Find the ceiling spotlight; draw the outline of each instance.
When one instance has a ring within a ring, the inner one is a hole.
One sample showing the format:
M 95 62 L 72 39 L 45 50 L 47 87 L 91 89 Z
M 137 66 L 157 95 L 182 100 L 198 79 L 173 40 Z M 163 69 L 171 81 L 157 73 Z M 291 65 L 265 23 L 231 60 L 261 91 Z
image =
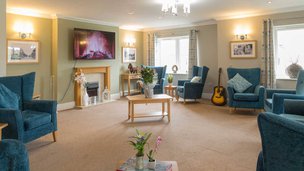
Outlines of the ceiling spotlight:
M 268 1 L 268 4 L 271 4 L 272 2 L 273 1 Z

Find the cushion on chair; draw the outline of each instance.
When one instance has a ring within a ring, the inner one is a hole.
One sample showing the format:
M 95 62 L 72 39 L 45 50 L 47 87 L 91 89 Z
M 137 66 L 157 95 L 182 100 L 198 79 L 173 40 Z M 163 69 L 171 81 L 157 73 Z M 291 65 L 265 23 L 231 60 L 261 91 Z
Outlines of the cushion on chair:
M 233 78 L 228 81 L 228 86 L 233 87 L 236 92 L 241 93 L 248 89 L 248 88 L 252 86 L 253 85 L 249 82 L 239 74 L 237 73 Z
M 184 86 L 178 86 L 177 89 L 177 91 L 182 93 L 184 90 Z
M 259 96 L 253 93 L 235 93 L 234 96 L 234 100 L 243 101 L 257 101 L 259 100 Z
M 201 79 L 201 77 L 200 76 L 196 76 L 192 78 L 190 82 L 195 83 L 199 83 Z
M 14 109 L 18 110 L 19 108 L 19 98 L 20 98 L 17 94 L 13 92 L 5 86 L 4 85 L 0 83 L 0 108 L 5 108 Z
M 265 101 L 266 105 L 272 109 L 273 100 L 271 99 L 266 99 Z
M 304 123 L 304 116 L 300 115 L 290 114 L 281 114 L 279 115 L 285 118 L 298 121 Z
M 24 124 L 25 130 L 28 130 L 33 129 L 45 124 L 50 123 L 51 123 L 51 114 L 47 113 L 34 111 L 26 110 L 22 112 L 22 113 L 24 120 Z

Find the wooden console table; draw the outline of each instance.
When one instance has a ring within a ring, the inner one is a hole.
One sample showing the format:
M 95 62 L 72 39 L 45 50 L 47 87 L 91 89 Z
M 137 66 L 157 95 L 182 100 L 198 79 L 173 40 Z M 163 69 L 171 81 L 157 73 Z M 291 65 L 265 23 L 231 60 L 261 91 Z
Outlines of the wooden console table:
M 159 95 L 155 95 L 151 98 L 145 98 L 145 96 L 144 95 L 128 96 L 127 95 L 128 103 L 128 120 L 131 118 L 132 123 L 134 120 L 134 118 L 153 117 L 163 117 L 167 116 L 168 118 L 169 123 L 171 118 L 171 113 L 170 104 L 172 97 L 166 94 L 157 94 Z M 162 103 L 162 111 L 158 112 L 143 114 L 134 114 L 134 104 L 147 104 L 149 103 Z M 167 103 L 167 112 L 165 112 L 165 103 Z
M 126 79 L 128 82 L 128 96 L 130 96 L 131 95 L 130 90 L 131 84 L 131 80 L 139 80 L 141 79 L 141 75 L 139 74 L 135 74 L 123 73 L 125 74 L 121 74 L 121 80 L 122 92 L 122 96 L 124 96 L 124 83 Z
M 2 129 L 6 127 L 7 126 L 9 125 L 6 123 L 0 123 L 0 142 L 2 138 Z

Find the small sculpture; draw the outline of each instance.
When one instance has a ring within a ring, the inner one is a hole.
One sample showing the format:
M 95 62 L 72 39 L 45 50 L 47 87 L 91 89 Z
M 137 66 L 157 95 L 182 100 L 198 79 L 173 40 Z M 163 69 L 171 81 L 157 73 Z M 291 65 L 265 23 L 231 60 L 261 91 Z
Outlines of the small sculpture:
M 138 68 L 137 67 L 133 67 L 131 63 L 128 65 L 129 74 L 130 72 L 132 74 L 137 73 Z

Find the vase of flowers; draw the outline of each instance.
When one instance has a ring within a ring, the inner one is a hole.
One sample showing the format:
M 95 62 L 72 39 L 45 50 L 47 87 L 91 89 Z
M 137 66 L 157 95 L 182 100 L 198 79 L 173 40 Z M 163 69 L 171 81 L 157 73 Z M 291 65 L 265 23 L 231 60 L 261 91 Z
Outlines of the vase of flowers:
M 159 148 L 159 146 L 162 140 L 160 136 L 158 136 L 154 147 L 153 149 L 149 149 L 151 150 L 146 154 L 148 158 L 148 162 L 147 167 L 152 170 L 154 170 L 156 165 L 156 163 L 155 156 Z
M 169 74 L 167 78 L 169 86 L 172 86 L 173 80 L 173 75 L 171 74 Z
M 87 106 L 89 101 L 89 97 L 87 93 L 87 82 L 84 74 L 81 70 L 80 72 L 76 72 L 74 76 L 75 77 L 74 80 L 79 84 L 80 84 L 82 91 L 82 104 L 83 106 Z
M 141 73 L 142 79 L 143 80 L 139 81 L 140 86 L 144 89 L 144 94 L 146 98 L 151 98 L 153 95 L 154 94 L 153 89 L 155 86 L 157 82 L 157 77 L 158 77 L 156 72 L 153 69 L 146 67 L 141 70 Z
M 137 169 L 143 169 L 144 167 L 143 156 L 144 158 L 144 152 L 145 146 L 148 140 L 152 134 L 153 133 L 145 133 L 141 132 L 138 130 L 136 130 L 136 134 L 138 135 L 130 137 L 131 140 L 128 142 L 135 148 L 133 149 L 137 150 L 136 156 L 136 160 L 135 167 Z

